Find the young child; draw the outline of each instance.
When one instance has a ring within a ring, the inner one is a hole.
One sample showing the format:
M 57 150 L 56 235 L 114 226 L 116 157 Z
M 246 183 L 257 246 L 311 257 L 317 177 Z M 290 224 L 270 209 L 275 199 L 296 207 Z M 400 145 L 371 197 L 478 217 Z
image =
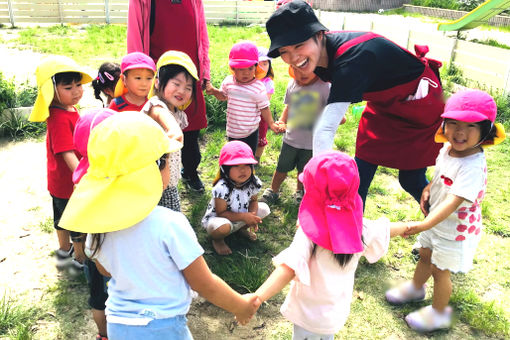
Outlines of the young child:
M 105 303 L 108 297 L 107 290 L 107 284 L 108 278 L 100 274 L 94 262 L 87 258 L 84 263 L 84 271 L 89 287 L 89 296 L 88 303 L 92 311 L 93 319 L 97 326 L 98 332 L 95 340 L 107 340 L 107 325 L 105 313 Z M 73 174 L 73 182 L 77 185 L 87 171 L 89 165 L 87 153 L 87 146 L 91 131 L 99 124 L 116 113 L 115 111 L 105 108 L 100 109 L 95 109 L 81 116 L 77 121 L 74 133 L 74 142 L 76 150 L 83 156 L 80 161 Z M 83 234 L 83 238 L 87 234 Z
M 413 301 L 419 301 L 425 299 L 425 283 L 432 276 L 434 280 L 434 286 L 432 304 L 406 316 L 405 320 L 412 329 L 425 332 L 450 327 L 452 310 L 448 305 L 452 289 L 450 276 L 452 272 L 468 272 L 472 267 L 473 257 L 482 233 L 482 214 L 481 203 L 486 191 L 487 175 L 486 161 L 482 146 L 499 144 L 505 137 L 503 125 L 494 123 L 497 112 L 496 103 L 490 95 L 480 90 L 466 90 L 452 95 L 447 102 L 442 116 L 444 120 L 442 127 L 436 133 L 436 142 L 445 143 L 438 156 L 433 180 L 423 191 L 420 204 L 426 218 L 419 222 L 409 222 L 410 230 L 405 233 L 411 235 L 421 232 L 417 240 L 420 256 L 412 281 L 403 284 L 386 292 L 386 299 L 393 304 L 402 304 Z
M 262 82 L 256 78 L 261 78 L 267 73 L 257 67 L 258 63 L 258 51 L 256 46 L 250 42 L 242 42 L 234 44 L 229 55 L 229 67 L 232 75 L 226 77 L 223 82 L 220 90 L 214 88 L 210 82 L 207 85 L 206 92 L 213 95 L 219 100 L 223 101 L 227 100 L 227 120 L 226 133 L 229 140 L 241 140 L 248 144 L 255 154 L 258 143 L 258 128 L 261 116 L 272 130 L 277 133 L 285 131 L 283 128 L 275 124 L 270 111 L 268 98 L 266 88 Z
M 271 63 L 271 58 L 267 56 L 267 49 L 262 47 L 258 47 L 258 67 L 265 72 L 262 76 L 261 80 L 265 86 L 269 101 L 270 100 L 275 90 L 273 81 L 274 77 L 274 72 Z M 259 162 L 262 155 L 267 144 L 268 144 L 266 136 L 267 136 L 268 125 L 262 117 L 259 124 L 259 130 L 258 143 L 257 148 L 255 154 L 255 159 Z
M 61 220 L 61 226 L 81 232 L 95 233 L 87 238 L 87 251 L 94 260 L 101 273 L 111 277 L 108 286 L 108 299 L 106 303 L 107 328 L 109 340 L 126 339 L 164 339 L 171 335 L 177 339 L 192 339 L 185 318 L 190 306 L 193 289 L 214 304 L 233 313 L 241 324 L 245 324 L 251 317 L 260 303 L 255 295 L 241 296 L 211 272 L 202 256 L 203 251 L 192 228 L 184 215 L 157 205 L 164 187 L 168 184 L 169 174 L 167 154 L 181 147 L 181 143 L 170 139 L 154 120 L 137 112 L 128 112 L 107 118 L 92 130 L 88 145 L 89 167 L 76 189 Z
M 141 52 L 133 52 L 123 57 L 121 64 L 121 70 L 120 81 L 117 81 L 114 93 L 114 98 L 111 102 L 109 108 L 117 112 L 126 111 L 140 111 L 146 102 L 153 80 L 156 67 L 152 58 Z
M 115 88 L 121 74 L 121 69 L 119 64 L 111 62 L 105 62 L 99 68 L 97 77 L 92 81 L 92 86 L 94 90 L 94 94 L 95 98 L 99 100 L 103 103 L 103 107 L 109 106 L 111 102 L 114 97 Z M 101 93 L 106 97 L 106 103 L 104 103 Z
M 282 145 L 276 169 L 272 177 L 271 187 L 266 189 L 262 195 L 264 200 L 269 203 L 274 203 L 279 197 L 279 192 L 281 185 L 287 176 L 287 173 L 297 167 L 298 175 L 302 172 L 305 165 L 312 156 L 313 129 L 315 122 L 327 103 L 330 87 L 329 83 L 320 80 L 314 73 L 307 75 L 294 68 L 293 66 L 289 66 L 289 73 L 293 79 L 289 80 L 284 100 L 285 106 L 280 121 L 287 125 L 287 129 L 283 139 Z M 296 202 L 300 203 L 304 194 L 303 185 L 298 179 L 296 190 L 294 197 Z
M 230 141 L 223 146 L 220 153 L 219 162 L 220 168 L 217 177 L 213 183 L 212 196 L 202 221 L 203 226 L 211 237 L 213 246 L 216 252 L 221 255 L 232 254 L 231 250 L 225 242 L 225 238 L 234 232 L 239 231 L 250 240 L 256 240 L 256 233 L 263 218 L 269 215 L 270 210 L 266 203 L 257 202 L 257 194 L 261 187 L 261 183 L 254 173 L 254 166 L 257 162 L 254 158 L 253 153 L 249 146 L 241 141 Z
M 360 257 L 365 256 L 370 263 L 375 262 L 387 252 L 389 238 L 404 233 L 406 226 L 402 223 L 390 223 L 384 219 L 376 221 L 363 220 L 362 200 L 357 192 L 359 184 L 359 177 L 354 159 L 338 151 L 328 151 L 311 158 L 300 177 L 304 185 L 305 193 L 298 214 L 297 230 L 292 244 L 273 259 L 276 268 L 267 280 L 255 293 L 262 302 L 270 298 L 281 290 L 292 280 L 289 292 L 281 309 L 281 313 L 295 325 L 293 339 L 333 339 L 335 333 L 342 328 L 349 314 L 355 273 Z
M 196 67 L 189 56 L 183 52 L 177 51 L 166 51 L 159 59 L 157 65 L 157 74 L 154 83 L 153 90 L 149 95 L 150 98 L 141 111 L 147 114 L 154 119 L 166 130 L 166 126 L 171 125 L 167 121 L 174 118 L 181 130 L 186 128 L 188 125 L 187 117 L 183 110 L 189 105 L 198 79 Z M 177 186 L 181 175 L 181 150 L 169 154 L 170 181 L 168 186 L 164 191 L 159 204 L 176 211 L 180 211 L 180 200 Z
M 81 269 L 80 262 L 84 260 L 84 254 L 80 251 L 83 246 L 76 246 L 76 256 L 79 261 L 72 261 L 73 248 L 69 238 L 79 237 L 80 233 L 72 233 L 59 227 L 59 221 L 73 190 L 72 174 L 78 164 L 81 155 L 76 151 L 73 142 L 73 135 L 75 124 L 79 117 L 78 111 L 75 106 L 83 96 L 83 84 L 88 83 L 93 79 L 69 57 L 51 55 L 44 58 L 36 69 L 36 75 L 38 90 L 38 95 L 29 119 L 30 121 L 47 123 L 46 145 L 47 155 L 47 175 L 48 187 L 53 203 L 54 226 L 57 231 L 59 246 L 56 252 L 57 266 L 60 270 L 72 263 L 77 269 Z M 81 242 L 77 238 L 76 243 Z

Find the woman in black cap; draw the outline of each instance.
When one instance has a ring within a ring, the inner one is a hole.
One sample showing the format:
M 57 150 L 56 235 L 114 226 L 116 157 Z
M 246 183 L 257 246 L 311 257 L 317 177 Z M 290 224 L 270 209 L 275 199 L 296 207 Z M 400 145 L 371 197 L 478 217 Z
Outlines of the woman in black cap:
M 438 70 L 442 63 L 424 57 L 428 50 L 426 46 L 415 46 L 416 55 L 381 36 L 371 32 L 353 32 L 343 31 L 331 32 L 319 22 L 311 7 L 303 0 L 294 0 L 276 10 L 266 22 L 266 28 L 272 44 L 267 55 L 274 58 L 281 56 L 284 62 L 306 73 L 315 72 L 322 80 L 331 82 L 331 90 L 328 102 L 315 128 L 313 148 L 314 154 L 331 149 L 335 133 L 350 104 L 366 99 L 367 104 L 359 124 L 356 145 L 356 160 L 360 177 L 359 193 L 364 201 L 378 165 L 399 169 L 399 182 L 419 203 L 422 191 L 428 182 L 425 176 L 426 167 L 434 164 L 441 145 L 434 143 L 434 136 L 441 123 L 440 115 L 444 105 Z

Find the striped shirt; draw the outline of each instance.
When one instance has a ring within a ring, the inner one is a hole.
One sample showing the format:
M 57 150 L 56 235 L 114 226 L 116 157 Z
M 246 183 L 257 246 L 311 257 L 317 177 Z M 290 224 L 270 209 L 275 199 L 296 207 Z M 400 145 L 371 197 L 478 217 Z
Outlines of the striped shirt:
M 260 122 L 260 110 L 270 105 L 265 86 L 261 81 L 256 79 L 249 83 L 243 84 L 238 83 L 231 74 L 224 79 L 220 89 L 227 97 L 227 120 L 226 133 L 228 137 L 235 138 L 243 138 L 248 136 L 257 130 Z

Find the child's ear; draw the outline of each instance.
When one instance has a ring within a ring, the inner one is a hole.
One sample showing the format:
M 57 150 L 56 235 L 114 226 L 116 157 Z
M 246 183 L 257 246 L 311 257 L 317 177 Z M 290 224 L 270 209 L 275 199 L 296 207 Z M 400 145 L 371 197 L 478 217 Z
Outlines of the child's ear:
M 105 88 L 104 90 L 103 88 L 103 92 L 108 96 L 112 98 L 114 97 L 114 90 L 109 88 Z
M 127 77 L 123 74 L 120 75 L 120 80 L 122 81 L 125 86 L 126 83 L 126 79 L 125 78 Z
M 159 79 L 157 78 L 155 78 L 155 82 L 154 86 L 156 90 L 159 90 Z

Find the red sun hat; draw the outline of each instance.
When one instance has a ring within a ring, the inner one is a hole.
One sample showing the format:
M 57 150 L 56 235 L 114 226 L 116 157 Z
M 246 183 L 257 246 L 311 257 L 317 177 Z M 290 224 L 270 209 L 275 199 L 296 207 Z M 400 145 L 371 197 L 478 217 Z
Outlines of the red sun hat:
M 311 158 L 299 176 L 299 180 L 303 183 L 305 191 L 299 210 L 298 217 L 299 223 L 303 231 L 312 242 L 337 254 L 353 254 L 363 251 L 362 237 L 363 213 L 363 203 L 358 193 L 359 179 L 357 166 L 353 158 L 341 152 L 335 151 L 327 151 Z
M 259 58 L 257 46 L 253 43 L 248 41 L 235 43 L 230 51 L 229 58 L 229 66 L 235 68 L 246 68 L 254 65 L 258 63 Z
M 226 165 L 257 164 L 258 163 L 254 157 L 251 148 L 245 142 L 239 141 L 230 141 L 225 144 L 222 148 L 220 152 L 219 162 L 219 166 Z
M 486 92 L 479 90 L 467 90 L 463 91 L 460 91 L 452 95 L 445 104 L 444 112 L 440 117 L 453 119 L 465 122 L 478 122 L 488 120 L 494 123 L 497 113 L 497 106 L 493 98 Z

